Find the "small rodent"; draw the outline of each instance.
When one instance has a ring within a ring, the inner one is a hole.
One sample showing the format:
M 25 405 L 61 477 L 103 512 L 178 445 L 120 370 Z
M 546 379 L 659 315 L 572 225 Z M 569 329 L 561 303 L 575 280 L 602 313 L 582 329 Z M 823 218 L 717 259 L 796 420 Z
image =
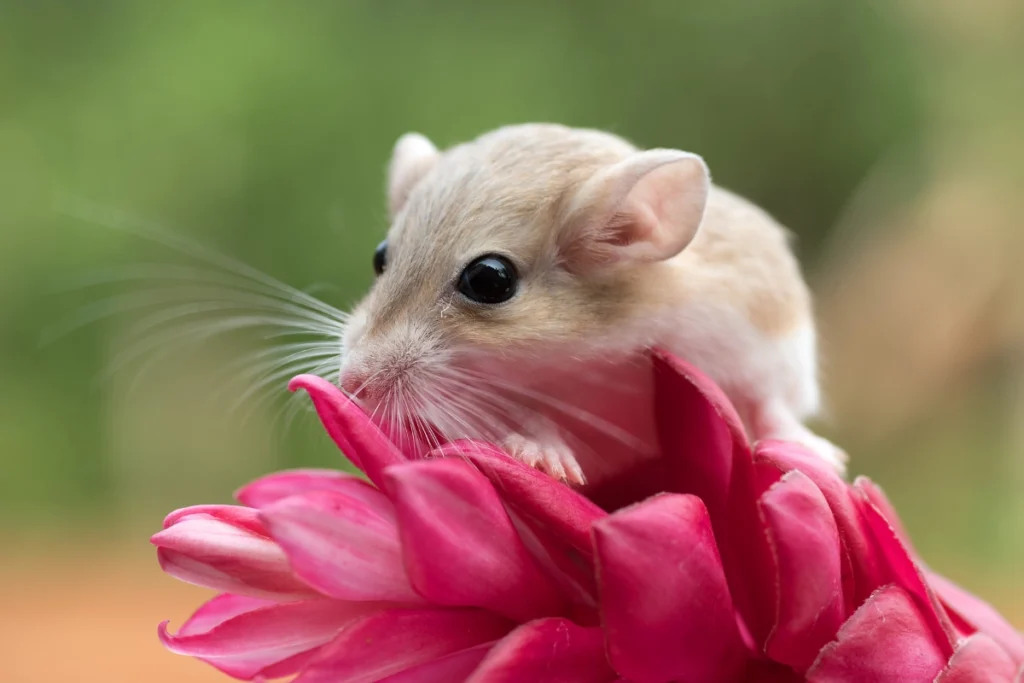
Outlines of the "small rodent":
M 650 346 L 662 347 L 690 361 L 716 382 L 734 403 L 752 439 L 795 440 L 813 449 L 842 473 L 847 455 L 803 425 L 819 408 L 815 326 L 810 295 L 784 229 L 754 204 L 712 184 L 705 161 L 695 154 L 669 149 L 639 150 L 622 138 L 603 132 L 551 124 L 505 126 L 442 152 L 417 132 L 403 135 L 395 145 L 388 173 L 389 232 L 374 254 L 377 282 L 354 310 L 342 340 L 341 386 L 387 424 L 398 424 L 426 441 L 472 438 L 499 443 L 522 461 L 576 485 L 610 469 L 591 455 L 634 450 L 622 459 L 643 457 L 654 440 L 650 405 L 638 406 L 635 414 L 600 412 L 604 394 L 643 389 L 635 358 Z M 618 440 L 620 448 L 592 448 L 601 435 Z

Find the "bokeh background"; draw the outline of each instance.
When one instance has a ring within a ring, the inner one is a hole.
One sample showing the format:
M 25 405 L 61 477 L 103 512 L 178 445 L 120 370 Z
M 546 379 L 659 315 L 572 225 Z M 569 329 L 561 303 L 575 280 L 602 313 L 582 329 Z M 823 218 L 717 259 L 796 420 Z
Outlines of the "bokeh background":
M 187 264 L 196 259 L 119 228 L 122 213 L 157 224 L 345 308 L 371 283 L 371 250 L 385 231 L 382 172 L 398 135 L 414 129 L 447 146 L 504 123 L 544 120 L 609 129 L 646 146 L 675 146 L 704 154 L 718 182 L 758 201 L 797 233 L 801 258 L 817 293 L 832 414 L 822 429 L 852 452 L 854 472 L 868 474 L 888 491 L 928 562 L 994 603 L 1024 628 L 1024 117 L 1024 4 L 1011 0 L 772 0 L 474 3 L 400 1 L 310 3 L 100 0 L 38 3 L 1 0 L 0 15 L 0 657 L 8 683 L 222 681 L 202 664 L 165 654 L 155 639 L 156 624 L 166 618 L 178 625 L 205 594 L 161 575 L 147 539 L 171 508 L 202 502 L 227 502 L 236 486 L 273 468 L 340 464 L 339 457 L 307 414 L 285 425 L 279 401 L 230 401 L 241 390 L 222 373 L 259 335 L 226 335 L 192 345 L 165 336 L 164 355 L 140 368 L 131 312 L 111 316 L 143 282 L 117 279 L 131 263 Z M 55 204 L 77 196 L 104 208 L 88 220 L 55 211 Z

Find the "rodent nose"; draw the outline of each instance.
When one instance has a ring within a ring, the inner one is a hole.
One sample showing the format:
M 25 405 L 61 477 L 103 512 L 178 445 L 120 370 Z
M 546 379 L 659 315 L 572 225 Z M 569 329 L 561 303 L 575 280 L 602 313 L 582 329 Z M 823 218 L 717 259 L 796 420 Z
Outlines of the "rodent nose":
M 366 375 L 356 370 L 347 369 L 342 371 L 340 378 L 340 383 L 341 387 L 349 396 L 354 397 L 359 393 L 365 394 L 366 386 Z

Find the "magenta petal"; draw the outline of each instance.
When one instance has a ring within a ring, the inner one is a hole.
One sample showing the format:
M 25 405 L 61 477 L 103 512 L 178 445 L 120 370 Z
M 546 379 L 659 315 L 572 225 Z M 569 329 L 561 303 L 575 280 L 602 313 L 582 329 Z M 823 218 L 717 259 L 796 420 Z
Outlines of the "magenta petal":
M 767 641 L 766 652 L 772 659 L 804 672 L 813 662 L 820 648 L 833 639 L 844 619 L 841 577 L 841 551 L 838 533 L 831 511 L 819 489 L 800 471 L 791 471 L 761 497 L 760 506 L 776 561 L 778 608 L 775 626 Z
M 375 683 L 400 673 L 484 643 L 489 643 L 502 637 L 511 629 L 512 623 L 489 612 L 472 609 L 433 609 L 413 610 L 395 609 L 371 616 L 348 628 L 326 647 L 293 683 Z
M 466 683 L 611 683 L 617 675 L 610 667 L 605 656 L 602 632 L 599 628 L 583 628 L 563 618 L 549 618 L 528 623 L 518 628 L 496 644 Z
M 959 638 L 948 615 L 917 565 L 899 539 L 897 533 L 881 513 L 866 496 L 861 495 L 859 501 L 861 515 L 874 540 L 880 556 L 884 558 L 884 566 L 888 580 L 902 588 L 916 600 L 920 613 L 932 629 L 936 643 L 946 660 L 952 656 L 954 645 Z
M 701 372 L 672 355 L 659 351 L 654 353 L 659 432 L 672 481 L 661 482 L 662 490 L 696 494 L 701 498 L 713 519 L 724 514 L 732 484 L 735 449 L 740 449 L 749 461 L 749 452 L 745 430 L 732 405 L 722 391 Z
M 203 604 L 181 627 L 178 632 L 178 636 L 183 636 L 207 632 L 224 622 L 241 614 L 276 604 L 272 601 L 231 594 L 221 594 Z
M 151 540 L 158 548 L 158 559 L 163 570 L 179 580 L 225 592 L 282 600 L 293 600 L 316 595 L 310 588 L 294 577 L 284 551 L 268 537 L 213 517 L 205 512 L 178 516 L 171 526 L 154 535 Z
M 822 459 L 802 446 L 793 443 L 772 441 L 758 443 L 754 461 L 759 465 L 769 464 L 784 472 L 798 470 L 810 478 L 824 496 L 833 514 L 843 549 L 842 572 L 846 615 L 850 614 L 879 587 L 885 582 L 878 551 L 863 523 L 857 506 L 854 502 L 849 485 Z
M 809 683 L 836 683 L 848 681 L 871 681 L 875 683 L 931 683 L 945 666 L 947 658 L 934 639 L 930 625 L 925 620 L 912 597 L 899 586 L 889 585 L 878 590 L 855 612 L 839 631 L 837 639 L 822 650 L 817 660 L 807 674 Z
M 561 542 L 546 529 L 530 525 L 523 521 L 515 510 L 508 509 L 509 516 L 522 542 L 543 572 L 548 576 L 557 587 L 559 592 L 571 603 L 594 613 L 596 623 L 597 589 L 592 562 L 570 546 Z M 588 625 L 592 622 L 584 622 Z
M 609 481 L 588 488 L 586 495 L 607 510 L 614 510 L 661 492 L 697 494 L 704 501 L 715 523 L 724 516 L 732 483 L 735 450 L 739 449 L 749 458 L 745 433 L 733 407 L 721 390 L 696 368 L 670 354 L 657 350 L 650 354 L 654 379 L 654 402 L 659 443 L 662 457 L 642 463 Z
M 611 664 L 621 674 L 640 683 L 680 680 L 687 681 L 729 680 L 729 675 L 744 664 L 744 654 L 729 593 L 707 512 L 702 502 L 692 495 L 664 494 L 618 512 L 594 525 L 594 539 L 600 585 L 602 614 Z
M 165 517 L 162 528 L 169 528 L 185 518 L 191 518 L 204 517 L 217 520 L 248 531 L 260 536 L 269 537 L 259 518 L 257 511 L 250 508 L 236 505 L 197 505 L 176 510 Z
M 653 356 L 655 377 L 657 421 L 665 471 L 654 482 L 656 490 L 697 495 L 704 502 L 709 514 L 735 606 L 740 613 L 746 629 L 758 643 L 764 643 L 774 624 L 775 600 L 773 587 L 766 586 L 763 577 L 774 575 L 774 565 L 757 508 L 757 479 L 746 434 L 734 408 L 721 390 L 697 369 L 664 352 L 655 352 Z
M 310 375 L 301 375 L 291 380 L 289 388 L 292 392 L 302 388 L 307 391 L 327 432 L 346 456 L 376 484 L 380 487 L 382 470 L 389 465 L 404 462 L 408 460 L 361 409 L 338 388 L 325 379 Z
M 352 480 L 346 490 L 321 490 L 282 499 L 262 510 L 261 515 L 267 528 L 288 555 L 295 574 L 322 593 L 343 600 L 381 600 L 416 603 L 422 601 L 410 584 L 404 569 L 393 507 L 385 496 L 365 483 Z
M 405 563 L 413 585 L 429 601 L 441 605 L 482 607 L 519 621 L 561 613 L 565 603 L 523 544 L 491 483 L 468 463 L 457 459 L 437 459 L 391 467 L 385 473 L 396 507 Z
M 260 478 L 248 484 L 236 492 L 236 499 L 250 508 L 260 509 L 286 497 L 318 490 L 340 490 L 344 492 L 357 493 L 361 487 L 369 487 L 358 477 L 341 471 L 324 469 L 297 469 L 277 472 Z
M 446 445 L 434 453 L 438 456 L 469 459 L 489 479 L 505 500 L 516 508 L 528 521 L 545 529 L 561 538 L 579 551 L 589 556 L 591 549 L 589 532 L 591 524 L 607 514 L 589 500 L 553 478 L 519 462 L 491 446 L 474 442 L 455 442 Z
M 934 589 L 939 598 L 949 611 L 973 630 L 983 633 L 999 644 L 1017 665 L 1024 665 L 1024 637 L 990 605 L 938 574 L 928 573 L 928 582 Z
M 213 625 L 208 631 L 199 631 L 195 624 L 176 635 L 169 634 L 165 623 L 160 626 L 159 634 L 162 642 L 172 652 L 196 657 L 237 678 L 250 680 L 282 662 L 319 647 L 332 640 L 343 627 L 361 617 L 381 609 L 380 605 L 372 603 L 346 603 L 327 600 L 308 601 L 265 606 L 238 614 Z M 297 667 L 290 672 L 275 671 L 277 676 L 296 672 Z
M 919 560 L 917 554 L 911 543 L 910 538 L 898 515 L 885 494 L 874 482 L 864 476 L 860 476 L 855 479 L 853 487 L 857 490 L 872 504 L 887 521 L 901 543 L 915 561 Z
M 474 671 L 493 646 L 492 641 L 478 646 L 459 651 L 449 655 L 418 665 L 382 680 L 381 683 L 451 683 L 465 681 Z
M 993 640 L 984 634 L 978 633 L 961 642 L 947 666 L 935 680 L 935 683 L 1014 683 L 1016 666 L 1003 649 L 998 646 Z

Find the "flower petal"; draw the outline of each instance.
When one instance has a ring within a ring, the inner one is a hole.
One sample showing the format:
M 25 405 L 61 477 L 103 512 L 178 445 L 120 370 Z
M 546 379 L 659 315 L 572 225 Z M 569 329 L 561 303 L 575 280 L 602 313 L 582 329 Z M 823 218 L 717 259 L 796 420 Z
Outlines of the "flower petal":
M 606 510 L 614 510 L 662 492 L 687 493 L 696 494 L 703 500 L 713 518 L 724 516 L 731 484 L 735 447 L 746 449 L 747 440 L 740 421 L 728 399 L 703 373 L 671 354 L 656 349 L 651 355 L 655 384 L 655 409 L 657 413 L 658 436 L 663 457 L 639 464 L 633 472 L 623 474 L 606 483 L 587 489 L 587 496 Z
M 288 387 L 292 392 L 302 388 L 307 391 L 327 432 L 346 456 L 376 484 L 380 487 L 382 470 L 387 466 L 408 460 L 361 409 L 338 388 L 323 378 L 311 375 L 301 375 L 291 380 Z
M 209 631 L 220 624 L 240 614 L 276 604 L 272 601 L 231 594 L 221 594 L 206 602 L 182 625 L 178 632 L 178 636 L 190 635 Z
M 441 658 L 432 660 L 383 679 L 382 683 L 452 683 L 458 681 L 465 681 L 474 671 L 493 646 L 494 642 L 489 642 L 474 647 L 459 651 Z
M 393 506 L 383 494 L 367 485 L 353 480 L 349 490 L 321 490 L 282 499 L 262 509 L 261 517 L 269 531 L 288 555 L 293 571 L 304 581 L 326 595 L 343 600 L 382 600 L 417 603 L 422 601 L 410 584 L 403 565 Z
M 259 509 L 290 496 L 317 490 L 339 490 L 353 494 L 370 487 L 361 479 L 349 473 L 326 469 L 296 469 L 277 472 L 258 479 L 241 488 L 235 496 L 242 504 L 252 508 Z
M 250 508 L 236 505 L 197 505 L 175 510 L 164 518 L 163 528 L 169 528 L 185 518 L 190 517 L 206 517 L 214 519 L 265 537 L 269 537 L 259 518 L 257 511 Z
M 935 680 L 935 683 L 1014 683 L 1016 665 L 999 645 L 985 634 L 978 633 L 961 642 L 947 666 Z
M 734 603 L 742 618 L 745 630 L 759 643 L 764 643 L 774 624 L 775 603 L 774 586 L 765 582 L 765 576 L 774 579 L 774 565 L 756 505 L 757 483 L 750 450 L 744 429 L 734 408 L 721 390 L 696 368 L 665 352 L 656 351 L 652 354 L 655 379 L 657 421 L 661 446 L 665 454 L 661 459 L 662 472 L 652 472 L 650 493 L 665 491 L 696 495 L 703 501 L 708 511 Z
M 207 631 L 200 631 L 194 626 L 185 633 L 174 635 L 167 633 L 167 621 L 160 625 L 159 636 L 164 645 L 173 652 L 196 657 L 237 678 L 251 680 L 272 666 L 278 676 L 293 673 L 298 669 L 282 672 L 275 665 L 319 647 L 332 640 L 343 627 L 366 615 L 383 609 L 379 603 L 347 603 L 328 600 L 313 600 L 261 607 L 232 616 L 217 624 Z
M 406 568 L 415 589 L 432 603 L 451 606 L 482 607 L 520 622 L 564 611 L 565 603 L 523 544 L 491 483 L 468 463 L 457 459 L 437 459 L 390 467 L 384 475 L 393 494 Z
M 871 503 L 887 521 L 901 543 L 913 559 L 918 562 L 918 555 L 913 547 L 908 534 L 894 508 L 882 490 L 872 481 L 864 476 L 860 476 L 855 479 L 853 487 Z
M 590 525 L 607 514 L 589 500 L 564 484 L 510 457 L 492 446 L 482 443 L 461 441 L 448 444 L 434 452 L 436 456 L 467 459 L 476 465 L 482 474 L 488 478 L 506 501 L 517 509 L 531 524 L 546 529 L 588 556 L 592 551 L 590 540 Z
M 921 613 L 913 597 L 899 586 L 890 585 L 879 589 L 853 614 L 840 630 L 835 641 L 824 648 L 807 674 L 808 683 L 835 683 L 847 681 L 871 681 L 877 683 L 931 683 L 945 666 L 947 658 L 935 640 L 931 628 Z
M 473 609 L 430 609 L 416 610 L 394 609 L 366 618 L 346 629 L 312 661 L 293 683 L 372 683 L 481 644 L 492 642 L 505 635 L 512 628 L 512 623 L 489 612 Z
M 601 629 L 581 627 L 564 618 L 549 618 L 528 623 L 518 628 L 496 644 L 466 683 L 609 683 L 617 676 L 606 660 Z
M 153 536 L 150 541 L 158 547 L 158 559 L 163 570 L 179 580 L 225 592 L 283 600 L 299 599 L 315 595 L 314 591 L 294 577 L 284 551 L 268 537 L 220 520 L 204 512 L 177 517 L 171 526 Z
M 776 561 L 778 596 L 778 611 L 775 626 L 767 641 L 766 653 L 775 660 L 803 672 L 812 664 L 822 646 L 832 640 L 844 620 L 841 578 L 841 552 L 838 533 L 831 511 L 819 489 L 800 471 L 791 471 L 761 497 L 760 506 Z
M 580 616 L 579 608 L 593 615 L 593 621 L 576 621 L 587 626 L 597 621 L 597 588 L 593 563 L 574 548 L 560 541 L 546 529 L 531 526 L 523 521 L 516 510 L 509 508 L 507 512 L 522 542 L 543 572 L 550 578 L 557 587 L 559 592 L 575 607 L 574 618 Z
M 743 666 L 744 655 L 731 600 L 707 512 L 701 500 L 689 495 L 664 494 L 618 512 L 594 524 L 594 540 L 600 586 L 602 614 L 610 660 L 617 672 L 639 683 L 676 680 L 695 681 L 728 680 L 733 670 Z
M 797 469 L 810 478 L 824 496 L 833 514 L 843 549 L 842 574 L 846 616 L 852 614 L 884 581 L 881 558 L 869 532 L 865 527 L 852 497 L 849 485 L 821 458 L 807 449 L 795 443 L 772 441 L 766 441 L 758 443 L 755 455 L 755 462 L 758 466 L 767 465 L 773 466 L 783 473 Z
M 984 634 L 999 644 L 1017 665 L 1024 665 L 1024 636 L 1010 624 L 990 605 L 938 574 L 928 573 L 928 582 L 934 589 L 940 600 L 953 615 L 973 630 Z
M 899 539 L 895 530 L 868 498 L 861 493 L 860 498 L 855 498 L 855 502 L 859 504 L 861 516 L 873 537 L 878 554 L 884 559 L 883 570 L 888 581 L 900 587 L 916 600 L 920 613 L 932 630 L 936 643 L 946 660 L 952 656 L 958 636 L 949 616 L 939 601 L 932 588 L 926 581 L 922 572 Z

